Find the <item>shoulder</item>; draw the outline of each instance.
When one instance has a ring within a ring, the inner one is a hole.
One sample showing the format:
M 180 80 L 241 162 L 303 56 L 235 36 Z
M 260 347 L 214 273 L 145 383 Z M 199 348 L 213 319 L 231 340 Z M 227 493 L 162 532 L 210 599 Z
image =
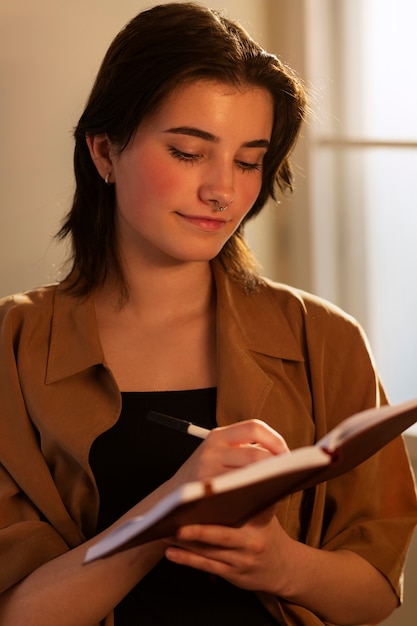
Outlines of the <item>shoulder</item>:
M 373 353 L 366 335 L 361 325 L 356 319 L 341 308 L 325 299 L 302 290 L 264 280 L 259 293 L 264 305 L 268 301 L 275 316 L 277 311 L 284 311 L 284 316 L 291 332 L 301 347 L 307 363 L 314 397 L 316 404 L 316 424 L 318 424 L 320 412 L 317 407 L 318 398 L 325 399 L 327 410 L 325 432 L 335 426 L 340 420 L 365 408 L 372 407 L 385 399 L 384 391 L 380 382 Z M 355 389 L 354 393 L 347 393 L 347 389 Z
M 2 367 L 6 364 L 7 368 L 12 367 L 13 362 L 27 363 L 29 370 L 44 371 L 44 364 L 51 334 L 54 296 L 56 288 L 51 286 L 38 288 L 28 292 L 11 295 L 0 300 L 0 363 Z
M 40 317 L 43 317 L 49 313 L 52 313 L 54 299 L 57 287 L 57 285 L 47 285 L 30 291 L 14 294 L 0 299 L 0 324 L 3 325 L 9 323 L 20 325 L 25 322 L 34 324 L 38 323 Z
M 31 290 L 13 294 L 0 298 L 0 312 L 18 307 L 37 306 L 48 300 L 48 298 L 53 298 L 59 284 L 57 283 L 41 286 Z
M 334 359 L 336 353 L 345 355 L 352 352 L 359 352 L 368 359 L 371 354 L 368 339 L 361 325 L 356 318 L 335 304 L 326 299 L 300 289 L 263 279 L 258 298 L 263 301 L 262 306 L 269 306 L 272 311 L 280 311 L 285 317 L 294 334 L 299 336 L 303 335 L 306 344 L 311 352 L 331 355 Z
M 305 322 L 317 326 L 330 324 L 351 326 L 357 328 L 359 325 L 357 320 L 350 314 L 334 303 L 324 298 L 303 290 L 279 283 L 263 278 L 257 293 L 258 298 L 264 300 L 264 305 L 268 306 L 267 301 L 272 308 L 276 307 L 293 315 L 302 317 Z
M 254 285 L 247 287 L 244 282 L 229 277 L 219 261 L 215 260 L 212 264 L 218 298 L 225 306 L 236 310 L 249 308 L 254 309 L 265 309 L 272 313 L 278 311 L 286 313 L 297 318 L 330 318 L 340 319 L 349 323 L 356 323 L 353 317 L 349 315 L 338 306 L 323 298 L 298 288 L 282 283 L 273 281 L 265 277 L 259 277 Z
M 339 332 L 342 328 L 349 332 L 362 333 L 361 326 L 354 317 L 335 304 L 326 299 L 298 288 L 281 283 L 272 281 L 266 278 L 261 278 L 257 287 L 248 292 L 239 284 L 230 282 L 230 295 L 236 306 L 236 310 L 240 312 L 245 311 L 248 319 L 258 320 L 263 318 L 265 322 L 269 317 L 281 319 L 285 318 L 290 327 L 296 330 L 301 328 L 320 333 L 326 334 Z
M 239 326 L 247 332 L 255 332 L 272 338 L 275 333 L 280 337 L 288 333 L 294 336 L 298 342 L 321 341 L 333 341 L 336 336 L 340 344 L 344 338 L 348 343 L 352 335 L 364 337 L 363 332 L 357 320 L 338 306 L 323 298 L 303 290 L 263 278 L 259 278 L 257 286 L 247 290 L 243 283 L 229 278 L 219 263 L 214 263 L 213 267 L 219 308 L 223 316 L 232 317 Z
M 297 288 L 263 278 L 259 280 L 255 288 L 248 290 L 241 282 L 231 279 L 217 265 L 214 272 L 216 283 L 219 315 L 218 319 L 228 330 L 234 327 L 238 327 L 247 344 L 255 350 L 267 354 L 274 354 L 283 358 L 311 360 L 313 356 L 325 362 L 331 363 L 339 359 L 347 361 L 352 352 L 359 355 L 359 359 L 369 360 L 369 346 L 365 335 L 359 323 L 350 315 L 334 304 L 325 299 Z

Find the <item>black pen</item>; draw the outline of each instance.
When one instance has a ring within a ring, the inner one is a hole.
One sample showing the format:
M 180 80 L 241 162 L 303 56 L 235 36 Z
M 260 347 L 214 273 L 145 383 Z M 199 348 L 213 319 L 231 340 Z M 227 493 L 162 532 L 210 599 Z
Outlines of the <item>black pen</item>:
M 167 427 L 197 437 L 204 440 L 210 432 L 210 430 L 197 425 L 190 422 L 154 411 L 149 411 L 147 414 L 147 419 L 154 422 Z

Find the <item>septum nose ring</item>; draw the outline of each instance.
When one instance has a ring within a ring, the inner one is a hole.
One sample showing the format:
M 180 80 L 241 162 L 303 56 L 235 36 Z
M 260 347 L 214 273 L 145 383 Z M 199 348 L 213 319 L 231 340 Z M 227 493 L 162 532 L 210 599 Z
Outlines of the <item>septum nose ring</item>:
M 220 206 L 220 205 L 219 201 L 215 200 L 215 204 L 216 208 L 217 211 L 222 212 L 226 210 L 231 203 L 232 202 L 230 202 L 223 206 Z

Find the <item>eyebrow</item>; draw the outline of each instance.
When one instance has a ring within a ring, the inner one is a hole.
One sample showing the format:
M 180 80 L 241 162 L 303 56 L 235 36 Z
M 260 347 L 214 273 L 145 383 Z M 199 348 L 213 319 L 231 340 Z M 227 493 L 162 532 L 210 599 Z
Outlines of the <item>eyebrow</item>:
M 171 128 L 163 132 L 169 133 L 186 135 L 199 138 L 212 143 L 220 143 L 220 138 L 208 132 L 198 128 L 192 127 L 182 126 L 180 127 Z M 266 139 L 258 139 L 250 141 L 244 143 L 242 147 L 255 148 L 263 148 L 268 149 L 271 143 Z

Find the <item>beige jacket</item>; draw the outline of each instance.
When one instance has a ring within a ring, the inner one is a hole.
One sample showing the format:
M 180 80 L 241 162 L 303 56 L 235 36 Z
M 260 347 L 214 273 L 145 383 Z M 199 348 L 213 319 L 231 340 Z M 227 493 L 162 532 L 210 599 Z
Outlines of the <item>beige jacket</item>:
M 88 461 L 90 447 L 95 438 L 119 419 L 122 397 L 106 364 L 98 335 L 92 299 L 81 300 L 65 293 L 57 286 L 49 286 L 5 299 L 0 304 L 0 591 L 6 589 L 43 563 L 94 535 L 99 505 L 98 494 Z M 247 295 L 237 284 L 229 281 L 217 262 L 213 264 L 217 290 L 218 388 L 217 420 L 220 425 L 251 418 L 263 419 L 283 434 L 290 448 L 311 444 L 348 415 L 385 401 L 364 336 L 355 321 L 330 304 L 308 294 L 283 286 L 266 282 L 255 294 Z M 296 493 L 277 504 L 278 519 L 291 536 L 323 550 L 350 549 L 368 560 L 386 576 L 400 598 L 402 569 L 407 548 L 417 517 L 416 491 L 401 437 L 358 468 L 307 493 Z M 281 624 L 311 626 L 323 622 L 307 610 L 264 594 L 259 595 Z M 105 624 L 113 624 L 110 615 Z

